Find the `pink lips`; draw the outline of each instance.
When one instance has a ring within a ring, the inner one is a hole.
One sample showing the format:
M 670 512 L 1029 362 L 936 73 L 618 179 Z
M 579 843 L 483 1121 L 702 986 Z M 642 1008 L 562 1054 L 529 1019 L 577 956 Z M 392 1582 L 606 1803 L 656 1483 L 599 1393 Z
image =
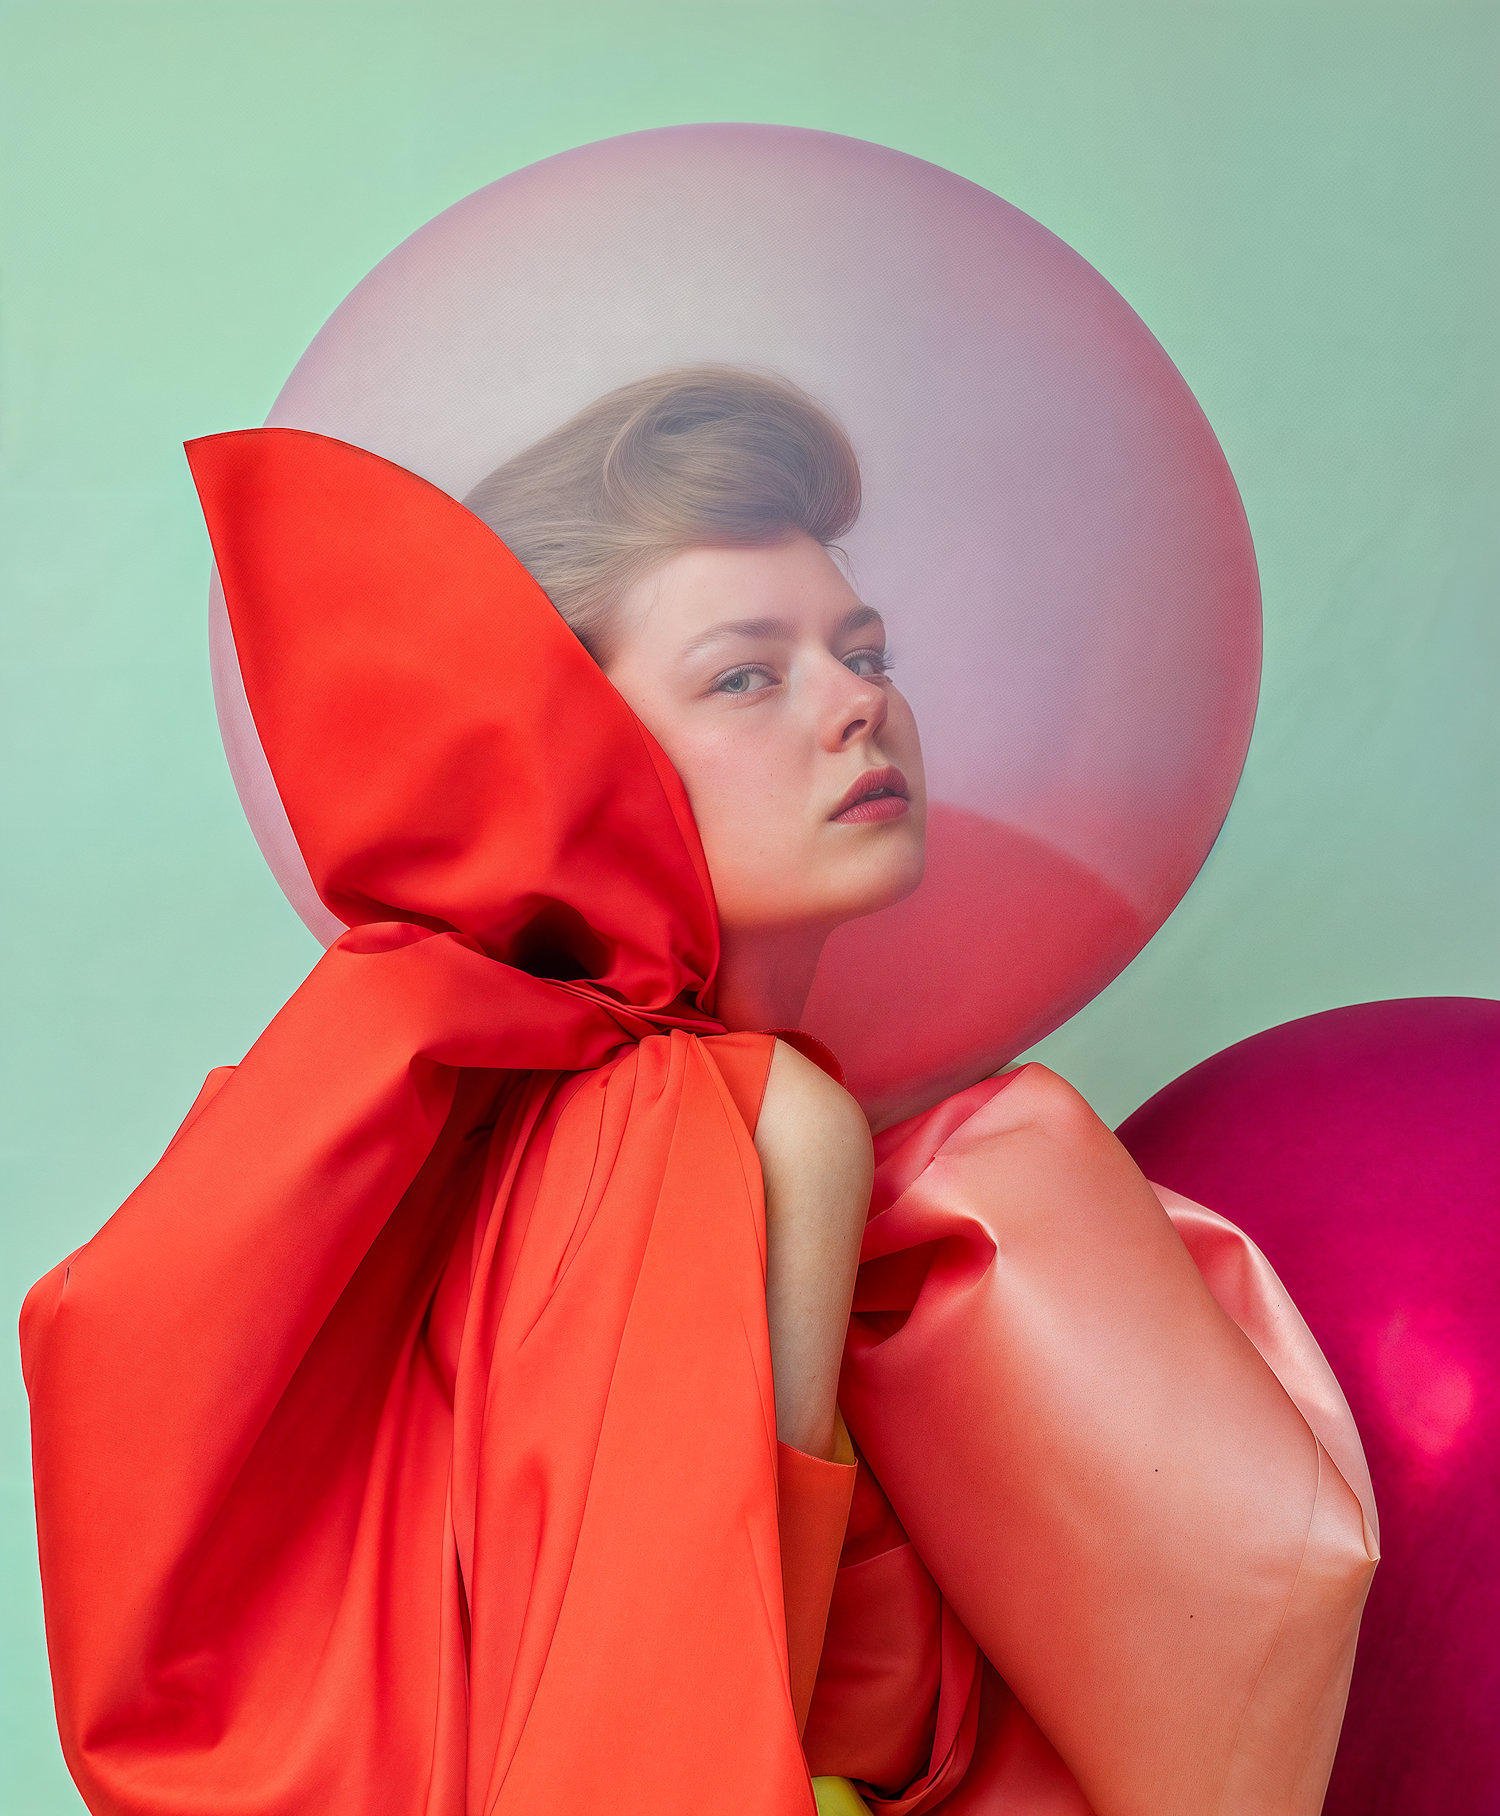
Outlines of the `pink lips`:
M 908 791 L 905 775 L 893 766 L 865 772 L 848 792 L 830 818 L 838 823 L 853 824 L 875 823 L 897 819 L 909 811 Z

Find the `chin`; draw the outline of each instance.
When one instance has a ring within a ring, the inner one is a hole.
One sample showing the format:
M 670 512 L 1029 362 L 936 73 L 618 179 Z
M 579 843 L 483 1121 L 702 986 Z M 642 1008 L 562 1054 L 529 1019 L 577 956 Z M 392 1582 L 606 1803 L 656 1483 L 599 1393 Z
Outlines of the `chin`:
M 869 867 L 842 895 L 837 914 L 838 923 L 865 917 L 892 906 L 910 896 L 921 884 L 925 869 L 925 841 L 917 841 L 883 855 L 886 861 Z

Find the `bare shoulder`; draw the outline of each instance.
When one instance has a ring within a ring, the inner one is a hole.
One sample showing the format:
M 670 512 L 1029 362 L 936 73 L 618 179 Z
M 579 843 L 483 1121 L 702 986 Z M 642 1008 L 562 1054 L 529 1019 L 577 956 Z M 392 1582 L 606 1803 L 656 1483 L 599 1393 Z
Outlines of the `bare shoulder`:
M 873 1166 L 871 1133 L 865 1115 L 854 1098 L 820 1068 L 788 1044 L 777 1041 L 754 1139 L 764 1164 L 808 1162 L 867 1170 Z
M 827 1073 L 786 1042 L 777 1039 L 768 1077 L 758 1128 L 776 1131 L 806 1127 L 839 1136 L 851 1131 L 870 1142 L 868 1122 L 855 1099 Z

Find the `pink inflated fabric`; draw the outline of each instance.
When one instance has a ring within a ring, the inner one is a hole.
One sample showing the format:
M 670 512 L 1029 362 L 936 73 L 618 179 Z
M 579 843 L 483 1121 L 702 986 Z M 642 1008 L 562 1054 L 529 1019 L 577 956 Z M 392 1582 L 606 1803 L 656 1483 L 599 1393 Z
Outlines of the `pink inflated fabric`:
M 1500 1808 L 1500 1577 L 1495 1548 L 1500 1509 L 1500 1004 L 1475 998 L 1384 1001 L 1327 1011 L 1261 1033 L 1208 1060 L 1160 1092 L 1121 1126 L 1121 1139 L 1150 1177 L 1210 1204 L 1250 1232 L 1288 1286 L 1337 1374 L 1359 1423 L 1384 1518 L 1385 1559 L 1369 1599 L 1344 1730 L 1325 1808 L 1329 1816 L 1486 1816 Z
M 839 1393 L 862 1466 L 806 1739 L 812 1771 L 854 1779 L 876 1816 L 916 1816 L 933 1809 L 975 1816 L 1315 1815 L 1333 1757 L 1364 1596 L 1377 1556 L 1376 1512 L 1354 1422 L 1325 1361 L 1265 1257 L 1221 1216 L 1172 1194 L 1153 1193 L 1117 1142 L 1064 1082 L 1035 1064 L 978 1085 L 877 1138 L 877 1175 Z
M 574 150 L 509 176 L 456 204 L 393 251 L 337 309 L 292 373 L 267 420 L 366 447 L 462 498 L 485 474 L 609 389 L 667 367 L 708 360 L 772 370 L 800 384 L 845 422 L 862 465 L 865 506 L 845 545 L 855 586 L 883 612 L 923 737 L 932 803 L 927 881 L 910 901 L 838 931 L 829 943 L 805 1020 L 841 1057 L 856 1095 L 878 1115 L 942 1096 L 1010 1059 L 1075 1012 L 1132 958 L 1180 899 L 1215 838 L 1239 776 L 1254 712 L 1260 661 L 1259 601 L 1252 547 L 1234 483 L 1209 425 L 1165 351 L 1099 273 L 1034 220 L 957 175 L 893 150 L 822 132 L 708 124 L 637 134 Z M 246 704 L 232 637 L 216 597 L 212 623 L 216 690 L 229 762 L 257 838 L 294 905 L 326 944 L 343 924 L 314 891 Z

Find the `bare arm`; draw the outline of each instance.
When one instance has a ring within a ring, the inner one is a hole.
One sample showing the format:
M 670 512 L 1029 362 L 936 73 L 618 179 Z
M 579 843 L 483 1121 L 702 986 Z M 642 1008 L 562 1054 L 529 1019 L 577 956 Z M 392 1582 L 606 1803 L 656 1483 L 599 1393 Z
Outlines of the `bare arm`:
M 796 1050 L 778 1041 L 755 1136 L 765 1182 L 768 1262 L 767 1304 L 779 1439 L 824 1460 L 834 1455 L 835 1398 L 873 1172 L 872 1136 L 863 1113 L 850 1095 Z

